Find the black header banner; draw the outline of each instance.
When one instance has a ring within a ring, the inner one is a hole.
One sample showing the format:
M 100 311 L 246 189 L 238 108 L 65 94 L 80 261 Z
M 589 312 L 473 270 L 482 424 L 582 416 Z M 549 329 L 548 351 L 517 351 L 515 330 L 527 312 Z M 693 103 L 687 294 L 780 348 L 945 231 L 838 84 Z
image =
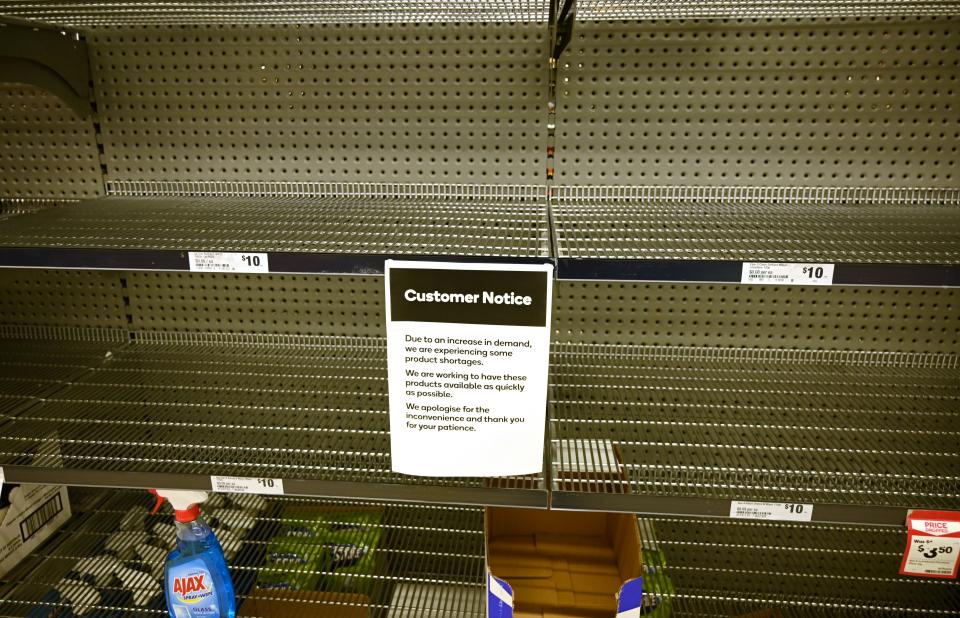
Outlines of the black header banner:
M 410 321 L 546 327 L 548 273 L 543 271 L 457 270 L 418 268 L 389 268 L 391 319 L 395 321 Z

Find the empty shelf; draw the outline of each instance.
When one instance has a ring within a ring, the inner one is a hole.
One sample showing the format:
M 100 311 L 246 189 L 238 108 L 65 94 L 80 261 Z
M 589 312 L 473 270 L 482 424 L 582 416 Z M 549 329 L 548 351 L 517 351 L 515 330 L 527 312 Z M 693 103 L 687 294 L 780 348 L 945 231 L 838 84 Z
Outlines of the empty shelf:
M 243 496 L 204 505 L 203 509 L 223 544 L 237 593 L 238 616 L 256 616 L 257 602 L 279 599 L 285 614 L 295 615 L 298 607 L 362 608 L 378 618 L 483 616 L 483 510 L 478 508 L 396 506 L 372 503 L 279 499 Z M 173 541 L 172 517 L 168 509 L 154 516 L 147 513 L 153 499 L 145 492 L 111 492 L 74 509 L 74 518 L 3 580 L 9 587 L 0 597 L 0 616 L 53 615 L 72 610 L 78 615 L 104 615 L 123 607 L 123 615 L 140 616 L 165 614 L 161 583 L 164 558 Z M 271 564 L 269 578 L 302 582 L 324 582 L 319 586 L 334 590 L 284 602 L 285 594 L 257 584 L 271 540 L 289 526 L 311 526 L 310 511 L 326 512 L 325 521 L 339 522 L 337 511 L 375 514 L 366 518 L 346 517 L 343 524 L 363 529 L 359 543 L 376 538 L 372 571 L 348 575 L 340 574 L 330 565 Z
M 650 577 L 652 596 L 670 604 L 672 616 L 735 616 L 774 608 L 786 616 L 955 616 L 960 610 L 960 590 L 954 582 L 898 575 L 899 563 L 907 539 L 902 529 L 841 525 L 689 520 L 685 519 L 640 519 L 645 540 L 644 557 L 648 569 L 665 574 L 668 579 Z
M 451 256 L 463 258 L 510 258 L 515 260 L 542 261 L 550 256 L 545 199 L 535 187 L 516 187 L 521 195 L 506 198 L 494 190 L 465 191 L 462 195 L 439 195 L 432 197 L 340 196 L 325 198 L 102 198 L 8 218 L 0 229 L 0 265 L 81 268 L 113 268 L 171 270 L 189 270 L 188 251 L 269 252 L 269 272 L 347 272 L 368 274 L 382 272 L 384 258 L 411 256 Z
M 0 359 L 0 419 L 43 396 L 56 392 L 72 377 L 82 374 L 93 364 L 103 361 L 107 352 L 116 345 L 108 342 L 90 342 L 22 339 L 9 341 L 3 348 L 3 353 Z
M 716 197 L 673 201 L 624 188 L 623 194 L 634 197 L 591 197 L 591 193 L 603 193 L 584 189 L 580 198 L 574 188 L 561 193 L 554 215 L 559 277 L 574 279 L 690 280 L 740 283 L 742 274 L 741 262 L 836 263 L 833 284 L 918 285 L 960 285 L 960 209 L 955 205 L 872 203 L 824 204 L 800 201 L 790 204 L 788 192 L 784 192 L 784 201 L 724 202 Z
M 814 504 L 813 520 L 903 525 L 906 508 L 960 508 L 960 452 L 956 449 L 960 432 L 960 374 L 954 361 L 947 367 L 906 367 L 832 362 L 825 356 L 816 362 L 799 362 L 775 356 L 730 360 L 710 359 L 708 355 L 655 359 L 599 346 L 584 346 L 582 351 L 555 354 L 550 408 L 553 446 L 553 505 L 560 508 L 604 509 L 656 513 L 728 516 L 732 499 Z
M 375 340 L 373 344 L 310 346 L 130 344 L 116 347 L 107 361 L 93 364 L 65 388 L 47 396 L 7 420 L 0 431 L 0 460 L 8 481 L 125 487 L 210 488 L 210 475 L 280 478 L 287 494 L 455 503 L 547 506 L 543 476 L 498 479 L 428 478 L 399 475 L 391 472 L 385 348 Z
M 4 14 L 55 24 L 77 27 L 105 27 L 147 25 L 221 24 L 275 24 L 347 23 L 484 22 L 546 21 L 549 10 L 547 0 L 376 0 L 372 2 L 349 0 L 332 3 L 326 0 L 304 0 L 279 3 L 265 3 L 252 0 L 237 0 L 229 2 L 154 2 L 132 11 L 128 2 L 103 2 L 81 5 L 32 1 L 9 3 L 1 9 Z
M 690 18 L 730 18 L 821 17 L 904 15 L 914 16 L 919 15 L 956 14 L 960 9 L 960 4 L 948 1 L 914 0 L 776 0 L 675 0 L 650 2 L 623 0 L 580 0 L 577 4 L 577 18 L 584 20 L 671 19 Z

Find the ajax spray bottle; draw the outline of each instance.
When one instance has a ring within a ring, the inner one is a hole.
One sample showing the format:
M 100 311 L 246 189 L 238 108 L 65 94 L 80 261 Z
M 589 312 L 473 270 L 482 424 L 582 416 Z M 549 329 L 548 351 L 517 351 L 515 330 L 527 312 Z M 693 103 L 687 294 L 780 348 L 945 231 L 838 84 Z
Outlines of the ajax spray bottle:
M 164 589 L 169 615 L 173 618 L 234 618 L 236 609 L 234 589 L 221 546 L 213 532 L 200 516 L 199 505 L 207 499 L 207 493 L 200 491 L 152 490 L 157 496 L 156 513 L 165 498 L 169 501 L 176 513 L 176 548 L 168 555 L 164 568 Z

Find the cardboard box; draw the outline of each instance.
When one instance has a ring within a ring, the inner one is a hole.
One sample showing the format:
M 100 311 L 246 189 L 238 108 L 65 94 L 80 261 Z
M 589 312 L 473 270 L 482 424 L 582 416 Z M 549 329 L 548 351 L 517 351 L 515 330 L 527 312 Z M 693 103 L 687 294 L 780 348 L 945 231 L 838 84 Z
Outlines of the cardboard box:
M 610 618 L 642 607 L 642 585 L 641 542 L 636 516 L 626 514 L 553 511 L 489 507 L 485 515 L 486 557 L 487 561 L 488 613 L 489 618 Z
M 294 615 L 300 618 L 369 618 L 370 599 L 365 595 L 357 594 L 310 591 L 268 590 L 253 590 L 238 612 L 238 617 L 275 618 L 287 618 Z
M 4 575 L 48 538 L 72 516 L 66 487 L 60 486 L 32 485 L 22 485 L 14 488 L 10 493 L 10 505 L 0 511 L 0 576 Z

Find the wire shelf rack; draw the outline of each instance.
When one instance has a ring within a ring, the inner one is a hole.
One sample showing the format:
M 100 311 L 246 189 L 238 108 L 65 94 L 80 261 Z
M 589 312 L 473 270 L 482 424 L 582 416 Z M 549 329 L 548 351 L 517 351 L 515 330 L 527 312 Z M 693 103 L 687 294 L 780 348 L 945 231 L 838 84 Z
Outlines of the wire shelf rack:
M 657 501 L 676 499 L 751 500 L 856 505 L 864 507 L 960 508 L 960 452 L 956 449 L 959 427 L 960 376 L 955 365 L 906 367 L 832 363 L 798 363 L 761 359 L 711 360 L 708 356 L 631 358 L 617 355 L 605 346 L 580 346 L 579 351 L 554 354 L 550 395 L 553 505 L 571 508 L 602 504 L 613 510 L 662 513 Z M 727 516 L 722 507 L 714 514 Z
M 885 203 L 854 191 L 840 191 L 837 195 L 783 191 L 774 196 L 761 191 L 741 196 L 732 191 L 692 191 L 687 195 L 626 187 L 591 190 L 573 187 L 560 190 L 554 214 L 557 252 L 560 259 L 633 259 L 802 261 L 919 264 L 957 264 L 960 260 L 960 209 L 954 192 L 916 193 L 913 204 L 902 204 L 893 193 Z
M 345 195 L 322 198 L 296 197 L 249 198 L 134 198 L 110 197 L 86 201 L 77 205 L 11 217 L 0 229 L 0 244 L 15 247 L 162 250 L 259 251 L 359 254 L 410 254 L 535 257 L 550 255 L 545 196 L 529 190 L 516 198 L 479 192 L 461 197 L 416 195 L 396 197 Z
M 349 501 L 330 501 L 214 495 L 202 508 L 225 550 L 238 597 L 238 615 L 254 618 L 265 601 L 291 615 L 311 610 L 333 615 L 361 615 L 379 618 L 483 616 L 483 510 L 478 508 L 395 505 Z M 119 611 L 128 616 L 160 616 L 166 614 L 161 588 L 163 561 L 174 536 L 170 511 L 149 515 L 152 498 L 144 492 L 105 492 L 77 509 L 69 522 L 0 583 L 8 588 L 0 601 L 0 616 L 53 615 L 70 610 L 79 615 L 107 615 Z M 327 523 L 354 527 L 348 542 L 373 546 L 373 567 L 365 572 L 338 574 L 336 565 L 267 563 L 271 540 L 283 536 L 288 529 L 313 525 L 319 512 Z M 277 591 L 257 581 L 268 570 L 268 580 L 286 579 L 328 590 L 297 595 Z
M 669 605 L 672 616 L 781 616 L 785 618 L 832 616 L 952 616 L 960 612 L 960 588 L 948 580 L 936 580 L 897 575 L 906 537 L 901 530 L 862 526 L 703 520 L 674 518 L 640 519 L 649 598 Z
M 949 1 L 921 0 L 688 0 L 582 0 L 577 3 L 577 18 L 584 20 L 671 19 L 693 18 L 698 17 L 751 19 L 781 17 L 858 17 L 904 15 L 928 15 L 955 14 L 960 11 L 960 3 Z
M 248 0 L 220 2 L 182 2 L 170 0 L 147 2 L 53 2 L 49 1 L 5 2 L 0 13 L 41 22 L 74 27 L 107 27 L 145 25 L 232 24 L 377 23 L 419 22 L 497 22 L 546 21 L 548 14 L 548 0 L 375 0 L 370 2 L 317 0 L 287 2 L 274 0 L 263 2 Z
M 24 339 L 11 341 L 4 348 L 3 356 L 0 360 L 0 421 L 29 405 L 41 397 L 59 389 L 66 380 L 82 374 L 92 365 L 104 359 L 105 355 L 115 344 L 108 341 L 95 342 Z
M 399 475 L 391 472 L 385 348 L 366 345 L 330 345 L 324 346 L 135 344 L 115 346 L 106 359 L 89 364 L 85 372 L 62 382 L 55 391 L 30 400 L 15 415 L 9 414 L 0 432 L 0 458 L 10 481 L 106 486 L 161 486 L 210 488 L 210 475 L 282 478 L 287 494 L 454 503 L 547 506 L 543 475 L 503 478 L 430 478 Z M 16 364 L 10 375 L 30 370 Z M 29 342 L 12 340 L 11 346 L 29 346 Z

